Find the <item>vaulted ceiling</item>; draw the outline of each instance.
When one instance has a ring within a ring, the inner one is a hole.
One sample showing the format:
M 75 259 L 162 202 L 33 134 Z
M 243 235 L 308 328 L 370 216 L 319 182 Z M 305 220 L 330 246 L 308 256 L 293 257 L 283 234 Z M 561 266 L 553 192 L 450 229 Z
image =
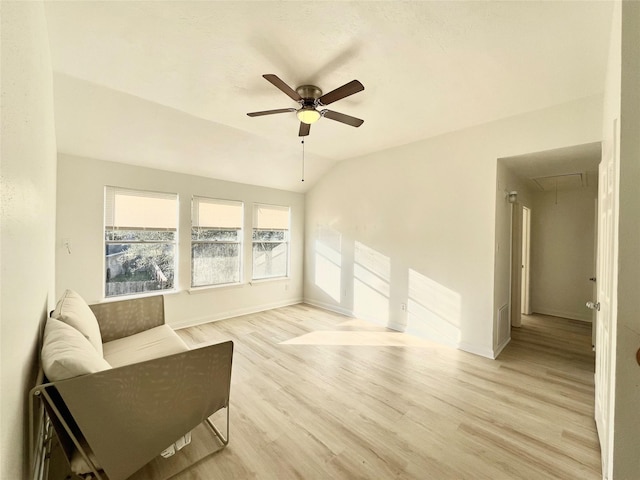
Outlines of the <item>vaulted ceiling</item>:
M 296 191 L 306 191 L 334 162 L 603 92 L 612 5 L 607 2 L 475 2 L 188 2 L 60 2 L 45 2 L 54 72 L 54 95 L 58 148 L 59 152 Z M 313 84 L 327 92 L 351 80 L 360 79 L 366 90 L 331 105 L 331 109 L 366 120 L 358 129 L 324 118 L 313 125 L 306 141 L 306 182 L 300 182 L 302 152 L 295 113 L 249 118 L 246 112 L 298 106 L 261 76 L 273 72 L 290 85 Z

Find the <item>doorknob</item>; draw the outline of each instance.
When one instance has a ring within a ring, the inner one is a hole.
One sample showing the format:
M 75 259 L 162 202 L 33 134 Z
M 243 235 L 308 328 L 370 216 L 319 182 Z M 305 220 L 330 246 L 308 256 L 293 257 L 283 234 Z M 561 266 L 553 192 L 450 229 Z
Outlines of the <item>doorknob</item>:
M 595 302 L 589 301 L 590 302 L 586 302 L 586 306 L 590 309 L 599 311 L 600 309 L 600 304 L 599 302 Z
M 596 282 L 596 277 L 590 277 L 589 280 L 593 282 Z

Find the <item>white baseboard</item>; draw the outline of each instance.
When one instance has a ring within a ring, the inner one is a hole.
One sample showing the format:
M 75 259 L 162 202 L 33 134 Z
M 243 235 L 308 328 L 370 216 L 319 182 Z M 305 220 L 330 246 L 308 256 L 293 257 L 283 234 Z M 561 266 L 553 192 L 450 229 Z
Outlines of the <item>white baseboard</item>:
M 480 347 L 464 342 L 460 342 L 457 348 L 466 352 L 485 357 L 491 359 L 495 359 L 493 350 L 488 348 Z
M 304 298 L 303 303 L 336 313 L 338 313 L 350 317 L 355 318 L 354 314 L 350 311 L 342 307 L 315 300 L 314 299 Z
M 169 322 L 168 324 L 174 329 L 180 329 L 203 324 L 244 315 L 251 314 L 282 307 L 303 303 L 303 298 L 297 298 L 282 301 L 231 310 L 216 313 L 216 314 L 199 317 L 177 322 Z
M 404 325 L 397 323 L 392 323 L 394 322 L 387 324 L 387 328 L 388 328 L 395 331 L 401 332 L 405 332 L 406 328 L 406 325 Z
M 305 299 L 304 303 L 320 308 L 347 316 L 353 318 L 357 318 L 353 312 L 341 307 L 334 305 L 311 299 Z M 406 326 L 401 324 L 392 322 L 385 325 L 382 325 L 380 322 L 370 318 L 361 318 L 361 319 L 390 329 L 396 331 L 401 332 L 405 332 Z
M 336 313 L 352 318 L 356 316 L 350 311 L 342 307 L 313 299 L 305 298 L 287 301 L 228 311 L 204 317 L 197 318 L 182 322 L 171 323 L 172 328 L 179 329 L 243 315 L 254 313 L 296 304 L 303 303 Z M 497 348 L 495 352 L 489 349 L 462 342 L 451 346 L 470 353 L 491 359 L 495 359 L 502 350 L 509 342 L 510 338 Z M 388 325 L 388 328 L 401 332 L 406 332 L 406 326 L 394 323 Z M 446 345 L 446 343 L 441 341 L 441 344 Z
M 511 337 L 509 336 L 499 345 L 494 349 L 493 357 L 491 358 L 496 359 L 506 346 L 510 343 Z
M 591 323 L 592 323 L 591 317 L 586 317 L 590 314 L 582 314 L 574 312 L 563 311 L 559 310 L 551 309 L 543 307 L 537 307 L 532 309 L 534 313 L 570 319 Z
M 440 344 L 448 346 L 491 359 L 495 359 L 496 357 L 508 342 L 507 340 L 496 354 L 493 350 L 466 343 L 460 343 L 456 344 L 433 338 L 424 335 L 419 332 L 413 331 L 405 326 L 397 323 L 392 323 L 386 326 L 394 330 L 430 340 Z M 356 317 L 352 312 L 344 308 L 312 299 L 305 298 L 304 303 L 320 308 L 354 318 Z

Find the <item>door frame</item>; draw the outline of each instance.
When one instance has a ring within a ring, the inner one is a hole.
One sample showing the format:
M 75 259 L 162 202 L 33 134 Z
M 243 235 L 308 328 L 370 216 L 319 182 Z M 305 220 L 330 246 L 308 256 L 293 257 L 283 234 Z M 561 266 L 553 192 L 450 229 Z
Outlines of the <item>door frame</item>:
M 528 315 L 532 314 L 530 298 L 530 263 L 531 241 L 531 210 L 529 207 L 522 205 L 522 214 L 521 229 L 522 227 L 521 242 L 522 246 L 521 251 L 521 307 L 520 309 L 522 314 Z
M 510 263 L 510 292 L 509 296 L 510 300 L 510 322 L 512 327 L 521 327 L 521 289 L 522 235 L 522 204 L 517 202 L 511 204 L 511 240 Z

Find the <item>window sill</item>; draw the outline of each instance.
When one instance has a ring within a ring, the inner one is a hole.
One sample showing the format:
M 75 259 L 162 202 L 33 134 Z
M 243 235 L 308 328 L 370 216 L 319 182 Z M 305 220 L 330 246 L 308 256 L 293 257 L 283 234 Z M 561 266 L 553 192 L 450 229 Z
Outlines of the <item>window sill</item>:
M 291 281 L 291 277 L 289 276 L 283 276 L 281 277 L 275 277 L 259 279 L 249 281 L 248 283 L 250 286 L 257 285 L 265 283 L 278 282 L 278 281 L 282 282 L 286 282 Z
M 116 296 L 104 297 L 99 303 L 105 303 L 124 300 L 143 298 L 148 297 L 162 295 L 171 295 L 180 293 L 176 288 L 168 290 L 156 290 L 142 293 L 127 295 L 120 295 Z
M 196 287 L 190 287 L 187 291 L 190 295 L 210 292 L 214 290 L 227 289 L 241 288 L 246 284 L 238 282 L 239 283 L 233 283 L 217 285 L 212 285 Z

